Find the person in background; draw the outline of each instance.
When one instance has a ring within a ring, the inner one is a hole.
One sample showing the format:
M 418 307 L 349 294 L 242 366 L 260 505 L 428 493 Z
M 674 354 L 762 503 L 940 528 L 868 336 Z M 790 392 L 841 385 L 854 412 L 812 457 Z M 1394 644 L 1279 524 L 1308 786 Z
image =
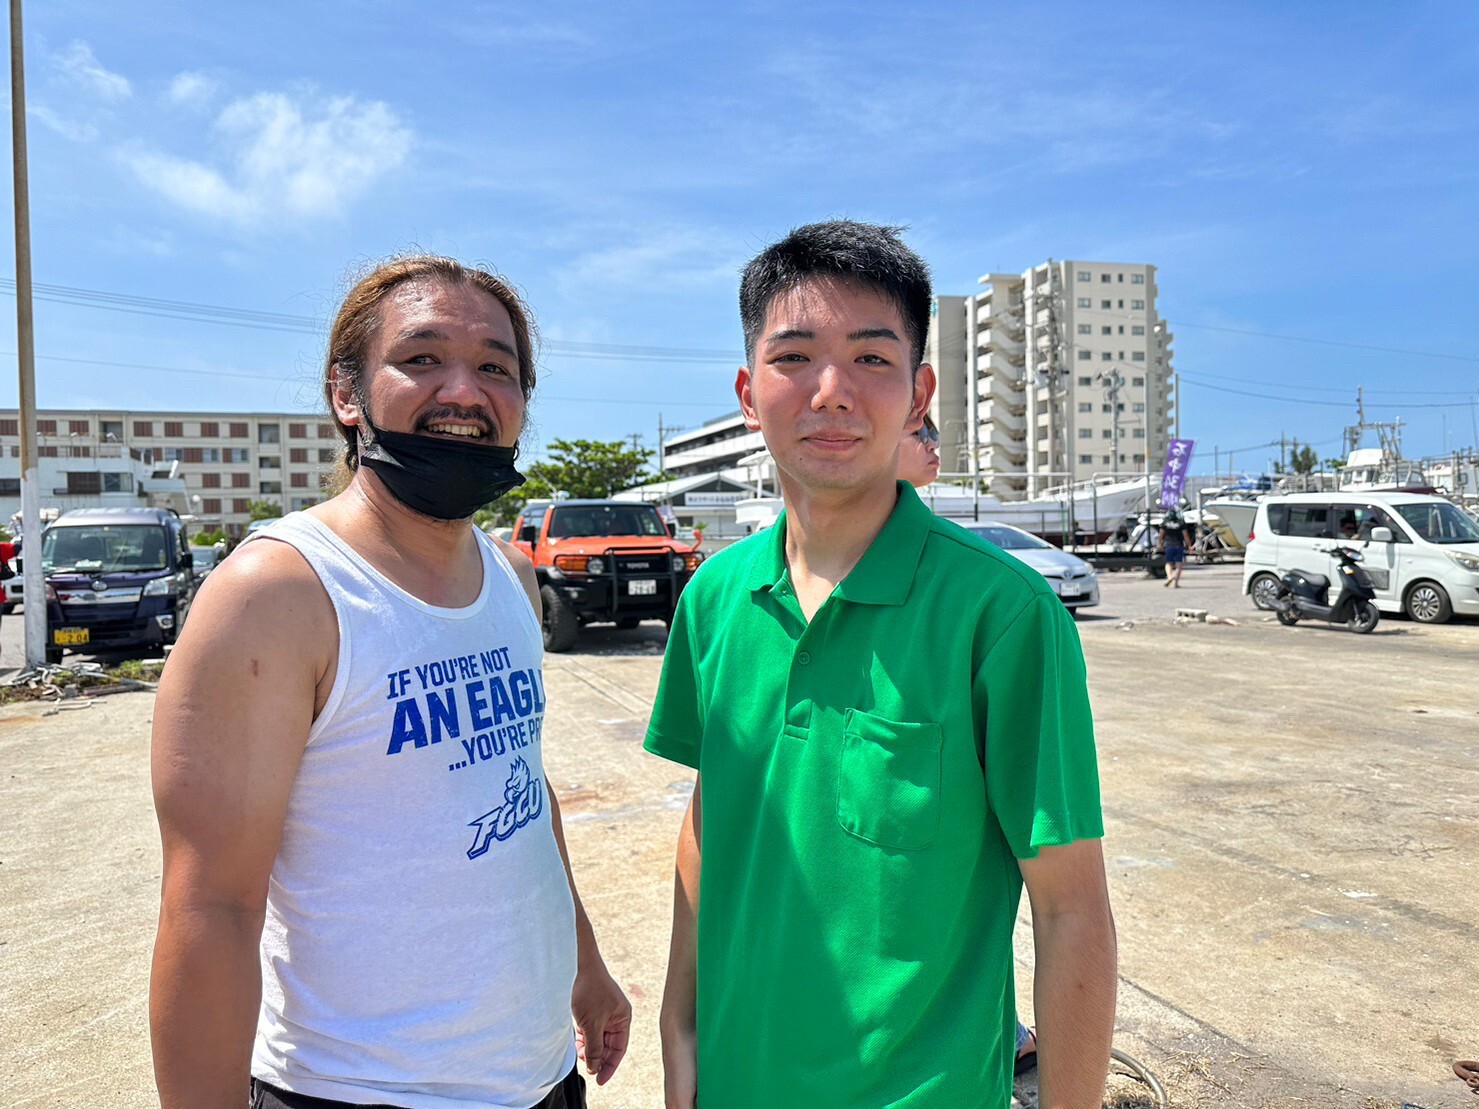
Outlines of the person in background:
M 1173 510 L 1165 514 L 1160 526 L 1161 536 L 1165 555 L 1166 575 L 1165 586 L 1179 588 L 1186 557 L 1188 542 L 1188 526 L 1177 512 Z

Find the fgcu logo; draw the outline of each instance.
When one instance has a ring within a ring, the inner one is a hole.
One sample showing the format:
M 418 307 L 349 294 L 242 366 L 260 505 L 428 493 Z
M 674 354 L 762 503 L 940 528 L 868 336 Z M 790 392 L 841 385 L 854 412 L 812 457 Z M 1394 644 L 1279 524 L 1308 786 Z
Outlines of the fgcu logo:
M 492 840 L 505 841 L 519 828 L 536 818 L 542 810 L 542 781 L 532 776 L 524 759 L 520 757 L 514 760 L 504 790 L 505 803 L 471 822 L 468 826 L 476 829 L 473 845 L 467 851 L 468 859 L 474 859 L 488 852 Z

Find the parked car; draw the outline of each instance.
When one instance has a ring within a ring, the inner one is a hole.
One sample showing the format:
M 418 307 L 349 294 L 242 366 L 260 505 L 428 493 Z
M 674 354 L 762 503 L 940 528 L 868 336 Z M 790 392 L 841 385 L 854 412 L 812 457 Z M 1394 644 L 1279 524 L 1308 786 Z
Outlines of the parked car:
M 173 642 L 186 618 L 195 589 L 192 555 L 183 523 L 174 511 L 156 508 L 96 508 L 67 511 L 45 530 L 41 540 L 42 568 L 46 582 L 49 660 L 58 661 L 67 649 L 160 648 Z
M 671 620 L 679 594 L 703 558 L 694 545 L 676 541 L 655 506 L 640 502 L 569 499 L 557 501 L 530 501 L 514 525 L 515 545 L 531 557 L 542 596 L 545 650 L 562 653 L 574 646 L 581 626 L 594 622 L 614 622 L 618 628 L 633 629 L 644 619 Z
M 193 562 L 192 569 L 194 578 L 198 582 L 206 577 L 220 562 L 226 555 L 224 546 L 211 546 L 191 545 L 190 550 Z
M 1099 601 L 1099 590 L 1096 571 L 1088 562 L 1024 530 L 1008 524 L 989 522 L 966 525 L 967 529 L 980 536 L 1041 574 L 1070 611 L 1097 605 Z
M 1272 496 L 1260 502 L 1245 556 L 1243 590 L 1258 608 L 1270 610 L 1280 577 L 1289 570 L 1334 578 L 1333 560 L 1328 551 L 1334 545 L 1352 546 L 1363 553 L 1362 570 L 1371 580 L 1378 609 L 1385 613 L 1405 613 L 1416 622 L 1443 623 L 1455 613 L 1479 615 L 1479 523 L 1453 503 L 1435 495 L 1395 492 L 1335 492 Z

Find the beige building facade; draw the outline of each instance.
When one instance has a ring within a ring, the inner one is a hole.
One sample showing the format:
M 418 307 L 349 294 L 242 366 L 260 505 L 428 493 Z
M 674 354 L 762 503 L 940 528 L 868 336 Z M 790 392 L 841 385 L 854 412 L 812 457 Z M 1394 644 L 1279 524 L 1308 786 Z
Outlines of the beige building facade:
M 1171 331 L 1157 312 L 1155 266 L 1144 264 L 1051 260 L 1021 274 L 988 273 L 978 280 L 983 289 L 974 295 L 936 297 L 926 353 L 940 378 L 933 412 L 941 430 L 942 472 L 980 475 L 984 484 L 997 495 L 1032 494 L 1068 482 L 1160 472 L 1174 425 Z
M 42 508 L 100 494 L 125 495 L 135 490 L 118 487 L 131 480 L 125 473 L 111 473 L 97 461 L 123 456 L 154 467 L 167 462 L 186 483 L 188 512 L 196 518 L 195 530 L 224 529 L 228 534 L 241 536 L 250 520 L 250 501 L 270 501 L 285 513 L 308 507 L 325 498 L 324 485 L 342 455 L 342 437 L 328 417 L 298 413 L 261 413 L 45 409 L 37 412 L 38 462 L 54 476 L 41 491 Z M 7 495 L 11 482 L 19 499 L 19 427 L 17 410 L 0 410 L 0 498 Z

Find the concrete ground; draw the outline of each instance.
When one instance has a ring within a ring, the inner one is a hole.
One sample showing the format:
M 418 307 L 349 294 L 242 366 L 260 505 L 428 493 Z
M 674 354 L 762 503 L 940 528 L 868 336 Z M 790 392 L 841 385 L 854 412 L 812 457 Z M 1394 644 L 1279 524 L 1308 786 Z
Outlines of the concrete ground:
M 1280 628 L 1238 596 L 1236 567 L 1190 567 L 1179 591 L 1133 575 L 1104 575 L 1104 604 L 1079 618 L 1096 711 L 1107 828 L 1105 847 L 1120 936 L 1121 982 L 1117 1045 L 1149 1063 L 1168 1085 L 1174 1106 L 1441 1107 L 1476 1104 L 1448 1070 L 1453 1058 L 1479 1055 L 1479 990 L 1474 986 L 1479 890 L 1471 871 L 1479 840 L 1479 707 L 1474 690 L 1479 622 L 1427 627 L 1392 618 L 1366 638 L 1324 627 Z M 126 693 L 90 701 L 0 708 L 5 803 L 0 808 L 0 1085 L 14 1106 L 145 1106 L 152 1103 L 145 995 L 160 864 L 146 777 L 151 694 Z M 632 1050 L 614 1081 L 590 1097 L 596 1108 L 661 1104 L 656 1020 L 666 956 L 673 844 L 692 775 L 639 749 L 661 661 L 662 627 L 650 624 L 630 633 L 592 630 L 576 652 L 547 659 L 546 771 L 561 796 L 578 879 L 610 964 L 637 1008 Z M 1019 929 L 1019 993 L 1030 1012 L 1030 936 Z M 1238 618 L 1238 625 L 1172 622 L 1178 606 Z M 0 626 L 0 654 L 10 663 L 19 619 Z

